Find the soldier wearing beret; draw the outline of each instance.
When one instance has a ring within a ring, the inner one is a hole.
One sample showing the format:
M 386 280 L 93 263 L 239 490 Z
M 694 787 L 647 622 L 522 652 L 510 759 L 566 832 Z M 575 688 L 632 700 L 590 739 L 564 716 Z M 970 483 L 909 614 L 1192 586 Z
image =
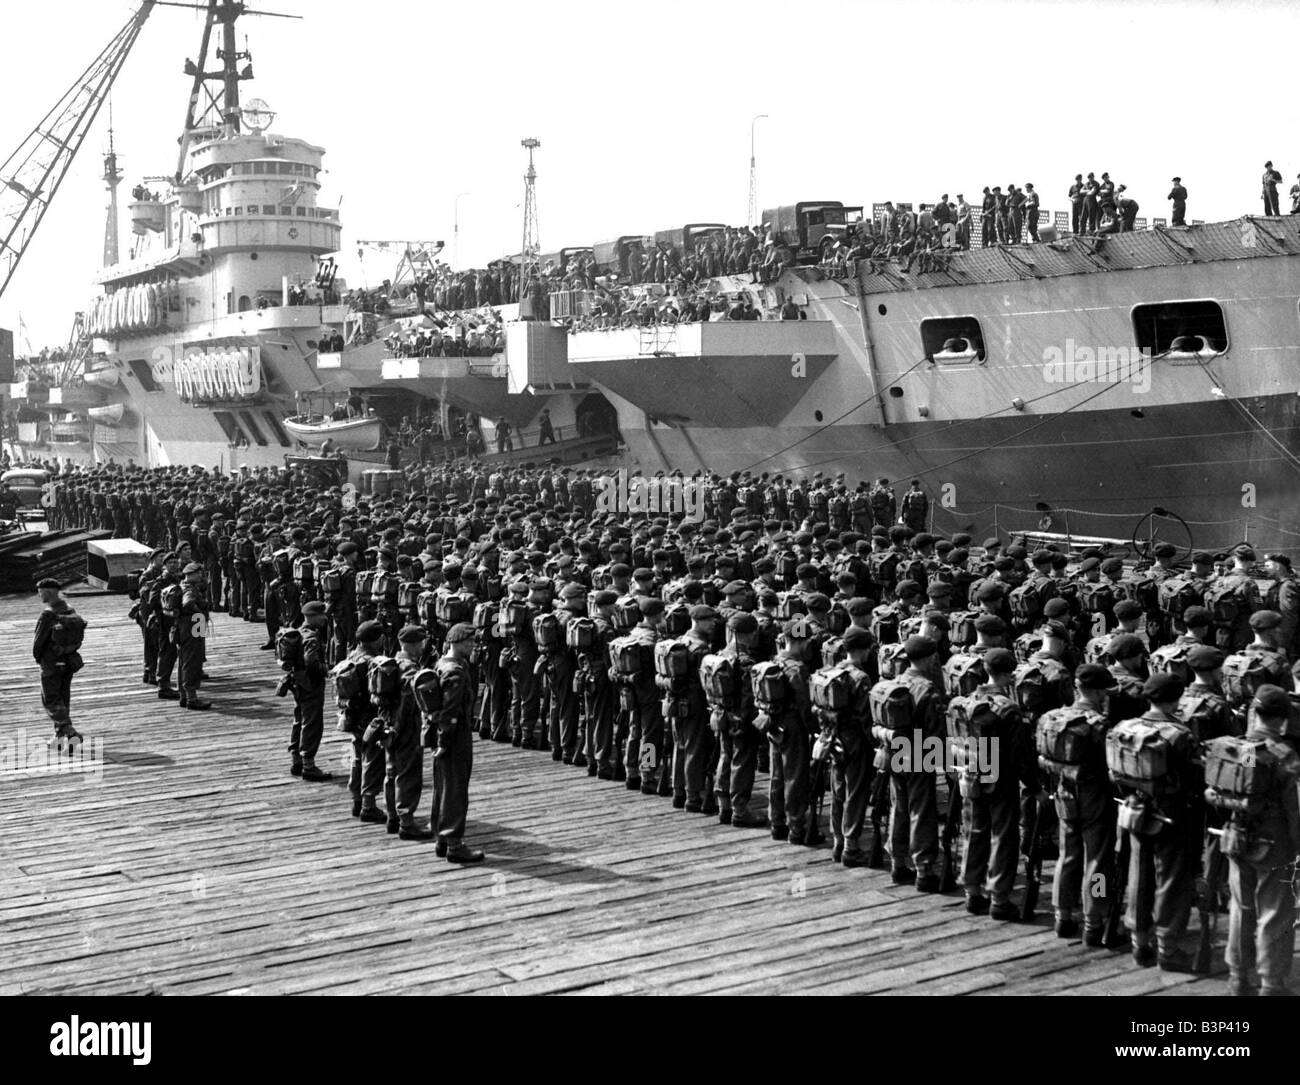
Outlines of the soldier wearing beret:
M 1300 583 L 1295 578 L 1290 559 L 1286 554 L 1275 553 L 1265 556 L 1265 571 L 1273 582 L 1269 587 L 1263 602 L 1266 608 L 1280 614 L 1281 622 L 1276 634 L 1278 647 L 1287 653 L 1289 658 L 1295 660 L 1297 653 L 1297 634 L 1300 629 Z
M 376 717 L 378 708 L 369 696 L 368 681 L 370 663 L 379 655 L 383 630 L 376 621 L 361 623 L 356 632 L 356 645 L 335 668 L 336 693 L 340 693 L 337 674 L 340 669 L 354 669 L 350 695 L 338 695 L 339 729 L 350 737 L 352 744 L 352 757 L 348 785 L 352 800 L 352 815 L 364 822 L 386 823 L 386 814 L 378 809 L 376 801 L 384 782 L 384 762 L 381 750 L 378 755 L 367 758 L 366 732 Z
M 834 722 L 834 743 L 831 749 L 831 789 L 832 797 L 830 823 L 833 844 L 832 859 L 848 867 L 867 865 L 868 857 L 862 842 L 871 792 L 872 752 L 870 698 L 875 640 L 868 630 L 855 626 L 844 632 L 843 641 L 847 667 L 854 686 L 851 703 Z
M 664 764 L 669 748 L 665 738 L 659 692 L 655 683 L 653 660 L 654 646 L 660 638 L 660 627 L 664 606 L 660 599 L 647 595 L 636 597 L 641 620 L 627 634 L 611 644 L 611 655 L 616 655 L 618 642 L 626 642 L 629 650 L 621 653 L 622 658 L 636 662 L 635 669 L 621 669 L 616 665 L 611 670 L 611 680 L 619 691 L 620 733 L 626 732 L 625 765 L 627 789 L 653 795 L 660 791 L 661 776 L 671 783 L 671 769 Z
M 1134 961 L 1140 968 L 1158 964 L 1163 971 L 1190 972 L 1193 958 L 1178 945 L 1189 922 L 1194 886 L 1190 839 L 1193 826 L 1189 800 L 1201 777 L 1194 761 L 1197 748 L 1193 733 L 1175 714 L 1185 688 L 1182 679 L 1170 674 L 1156 674 L 1147 679 L 1142 690 L 1150 706 L 1141 716 L 1116 723 L 1109 741 L 1135 752 L 1130 760 L 1142 775 L 1131 777 L 1117 773 L 1111 761 L 1112 778 L 1126 797 L 1119 827 L 1130 839 L 1126 923 L 1132 937 Z M 1154 731 L 1166 752 L 1162 772 L 1157 774 L 1145 756 L 1154 746 L 1145 736 Z
M 751 811 L 750 804 L 757 762 L 757 753 L 762 737 L 753 725 L 755 710 L 750 676 L 756 660 L 753 653 L 759 625 L 752 614 L 734 610 L 726 620 L 726 643 L 718 655 L 729 662 L 734 681 L 726 690 L 709 686 L 701 673 L 701 681 L 709 707 L 709 726 L 716 739 L 718 755 L 714 776 L 720 823 L 742 828 L 759 828 L 767 826 L 766 818 Z
M 310 601 L 302 605 L 303 623 L 301 629 L 301 656 L 292 674 L 295 711 L 288 749 L 291 755 L 291 774 L 312 782 L 329 780 L 332 775 L 316 767 L 315 760 L 323 734 L 324 723 L 323 719 L 326 677 L 328 670 L 325 628 L 327 621 L 326 604 L 319 601 Z
M 474 627 L 468 623 L 456 623 L 446 632 L 444 653 L 433 667 L 440 690 L 440 707 L 436 713 L 425 719 L 424 745 L 432 749 L 435 784 L 435 797 L 431 823 L 437 834 L 436 854 L 458 864 L 481 862 L 485 854 L 464 844 L 472 763 L 473 711 L 476 690 L 473 672 L 468 662 L 474 643 Z
M 79 652 L 86 624 L 62 595 L 59 581 L 44 577 L 36 585 L 43 606 L 34 634 L 33 655 L 40 668 L 41 679 L 42 705 L 54 725 L 55 731 L 51 744 L 72 753 L 82 738 L 72 724 L 70 713 L 70 697 L 72 678 L 85 665 Z
M 172 627 L 172 635 L 178 651 L 178 668 L 179 702 L 182 707 L 194 710 L 211 709 L 211 702 L 201 700 L 199 694 L 206 655 L 206 644 L 211 616 L 211 609 L 205 586 L 205 568 L 197 562 L 191 562 L 182 569 L 181 606 Z
M 401 690 L 396 704 L 381 706 L 380 717 L 384 723 L 384 741 L 377 745 L 377 754 L 385 760 L 384 790 L 387 813 L 387 831 L 405 840 L 424 840 L 433 836 L 433 830 L 424 828 L 415 821 L 415 814 L 423 789 L 422 713 L 410 682 L 421 669 L 428 641 L 428 632 L 420 625 L 407 625 L 398 632 L 399 653 L 395 658 L 400 668 Z

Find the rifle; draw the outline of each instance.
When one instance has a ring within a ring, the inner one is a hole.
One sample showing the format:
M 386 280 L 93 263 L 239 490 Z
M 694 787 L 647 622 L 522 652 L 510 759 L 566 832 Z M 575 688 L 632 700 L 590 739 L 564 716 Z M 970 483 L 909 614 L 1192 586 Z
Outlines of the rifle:
M 1127 885 L 1131 843 L 1128 832 L 1117 827 L 1117 839 L 1116 862 L 1113 880 L 1113 891 L 1110 895 L 1110 906 L 1103 932 L 1103 944 L 1108 948 L 1116 948 L 1120 938 L 1120 930 L 1121 914 Z
M 948 792 L 948 802 L 943 833 L 941 838 L 942 858 L 940 877 L 940 892 L 951 892 L 956 886 L 956 877 L 953 845 L 961 829 L 963 814 L 963 804 L 955 775 L 946 774 L 945 779 Z
M 890 752 L 888 744 L 882 744 L 877 747 L 873 768 L 874 772 L 870 797 L 873 834 L 872 846 L 867 865 L 871 869 L 884 869 L 885 863 L 883 842 L 885 824 L 888 818 L 890 803 Z
M 1026 887 L 1020 910 L 1020 921 L 1029 923 L 1033 918 L 1039 896 L 1042 865 L 1042 839 L 1039 831 L 1045 805 L 1035 797 L 1033 822 L 1029 829 L 1031 835 L 1025 863 Z
M 820 710 L 815 710 L 822 723 L 822 728 L 812 747 L 810 765 L 810 785 L 809 800 L 806 815 L 805 840 L 810 847 L 825 840 L 820 831 L 820 822 L 825 800 L 826 785 L 830 759 L 835 742 L 835 720 L 828 715 L 823 715 Z

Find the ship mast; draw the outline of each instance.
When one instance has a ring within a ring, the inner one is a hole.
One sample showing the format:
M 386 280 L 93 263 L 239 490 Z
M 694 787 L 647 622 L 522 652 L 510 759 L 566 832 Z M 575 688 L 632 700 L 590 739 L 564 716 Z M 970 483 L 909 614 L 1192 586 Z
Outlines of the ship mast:
M 117 195 L 117 188 L 123 178 L 123 173 L 119 168 L 113 140 L 112 105 L 110 98 L 109 103 L 108 150 L 104 157 L 103 179 L 109 192 L 109 201 L 106 213 L 103 258 L 103 263 L 105 268 L 117 265 L 119 258 L 119 236 L 118 229 L 119 215 Z
M 519 281 L 519 299 L 523 303 L 533 281 L 541 278 L 540 251 L 535 183 L 536 177 L 533 155 L 536 148 L 540 147 L 540 140 L 530 137 L 522 140 L 521 145 L 528 150 L 528 168 L 525 179 L 523 234 L 521 247 Z
M 182 134 L 175 178 L 178 184 L 183 176 L 186 154 L 196 129 L 220 127 L 227 136 L 239 133 L 242 127 L 239 88 L 240 82 L 254 78 L 250 51 L 237 49 L 236 22 L 243 14 L 298 19 L 302 16 L 280 13 L 248 10 L 245 4 L 236 0 L 208 0 L 206 7 L 195 4 L 169 3 L 165 0 L 157 0 L 167 6 L 192 7 L 207 11 L 197 63 L 186 58 L 184 73 L 194 78 Z M 221 62 L 221 68 L 207 71 L 213 28 L 221 27 L 221 43 L 215 58 Z M 221 83 L 220 96 L 208 87 L 208 83 Z M 207 101 L 200 107 L 200 99 L 205 96 Z

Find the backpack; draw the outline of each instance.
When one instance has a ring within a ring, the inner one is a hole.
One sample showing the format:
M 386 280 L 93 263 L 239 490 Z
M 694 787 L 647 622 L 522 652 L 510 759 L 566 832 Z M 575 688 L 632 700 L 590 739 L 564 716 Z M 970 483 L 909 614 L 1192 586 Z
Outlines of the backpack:
M 1122 597 L 1137 603 L 1142 607 L 1144 613 L 1150 613 L 1159 609 L 1159 589 L 1155 580 L 1145 574 L 1136 574 L 1125 580 L 1121 581 L 1120 592 Z
M 1047 712 L 1063 707 L 1069 696 L 1070 673 L 1066 667 L 1055 659 L 1040 658 L 1030 660 L 1020 664 L 1013 673 L 1013 684 L 1014 698 L 1028 718 L 1033 719 Z
M 843 643 L 843 637 L 832 637 L 824 641 L 821 647 L 821 659 L 823 667 L 831 667 L 845 660 L 847 655 Z
M 301 590 L 309 590 L 314 582 L 314 561 L 312 557 L 307 555 L 300 555 L 293 559 L 291 570 L 292 578 Z
M 1082 609 L 1086 612 L 1093 614 L 1112 614 L 1115 598 L 1114 589 L 1106 582 L 1086 582 L 1081 585 L 1078 592 L 1078 596 Z
M 1088 762 L 1094 741 L 1093 721 L 1087 714 L 1065 707 L 1044 713 L 1038 720 L 1035 735 L 1036 750 L 1043 768 L 1057 775 L 1077 778 L 1077 769 Z
M 509 600 L 502 609 L 501 627 L 504 633 L 508 635 L 521 636 L 528 630 L 530 621 L 529 607 L 527 603 L 517 600 Z
M 1260 686 L 1271 683 L 1274 679 L 1264 661 L 1258 654 L 1238 652 L 1228 656 L 1224 661 L 1222 668 L 1222 681 L 1225 697 L 1236 707 L 1243 707 L 1249 704 Z
M 448 626 L 468 620 L 471 616 L 471 605 L 464 595 L 459 593 L 442 593 L 437 596 L 435 604 L 435 615 L 438 621 Z
M 1202 594 L 1191 577 L 1186 574 L 1167 578 L 1159 583 L 1157 591 L 1157 605 L 1161 612 L 1173 620 L 1181 622 L 1182 616 L 1188 607 L 1202 605 Z
M 79 650 L 83 643 L 87 622 L 74 609 L 59 614 L 51 630 L 51 641 L 58 655 L 70 655 Z
M 636 638 L 629 636 L 615 639 L 611 644 L 611 657 L 616 673 L 625 678 L 637 677 L 647 670 L 646 657 L 648 646 Z
M 405 612 L 413 611 L 421 597 L 424 590 L 423 584 L 419 581 L 406 581 L 401 583 L 398 591 L 397 606 Z
M 720 654 L 710 654 L 705 656 L 701 662 L 700 672 L 701 682 L 710 705 L 728 709 L 734 707 L 739 689 L 739 678 L 736 660 L 729 656 Z
M 782 620 L 789 620 L 808 613 L 803 595 L 797 591 L 791 590 L 780 593 L 778 597 L 777 617 Z
M 539 650 L 546 651 L 559 648 L 563 640 L 559 616 L 552 612 L 544 612 L 533 617 L 531 625 L 534 640 Z
M 751 671 L 751 682 L 754 700 L 761 710 L 768 713 L 779 711 L 789 696 L 788 682 L 784 671 L 780 665 L 773 660 L 755 664 Z
M 392 603 L 396 601 L 400 588 L 400 584 L 397 573 L 385 570 L 375 570 L 372 584 L 372 598 L 374 602 Z
M 954 650 L 973 646 L 978 640 L 975 622 L 979 615 L 976 611 L 965 610 L 949 614 L 949 644 Z
M 294 561 L 287 550 L 278 550 L 272 556 L 272 562 L 277 577 L 284 582 L 292 579 Z
M 494 636 L 496 627 L 499 620 L 499 608 L 497 603 L 492 601 L 485 601 L 477 604 L 474 609 L 472 621 L 476 632 L 488 636 Z
M 367 660 L 345 659 L 336 665 L 331 672 L 337 706 L 344 709 L 361 693 L 366 689 L 366 681 L 369 664 Z
M 837 495 L 829 501 L 829 514 L 838 521 L 842 521 L 847 519 L 848 509 L 848 504 L 842 495 Z
M 797 568 L 799 564 L 797 556 L 792 552 L 784 551 L 777 558 L 777 575 L 784 585 L 791 586 L 797 582 Z
M 633 597 L 627 596 L 616 601 L 611 617 L 611 623 L 615 629 L 624 630 L 630 630 L 638 624 L 641 616 L 639 607 Z
M 421 714 L 426 717 L 436 715 L 443 708 L 442 685 L 437 671 L 432 668 L 422 668 L 411 678 L 411 690 Z
M 1224 698 L 1206 692 L 1203 687 L 1190 685 L 1180 699 L 1176 715 L 1191 729 L 1198 742 L 1215 738 L 1224 733 Z
M 1149 668 L 1152 673 L 1166 673 L 1175 675 L 1182 679 L 1185 685 L 1190 685 L 1194 678 L 1193 672 L 1187 662 L 1187 656 L 1192 646 L 1188 644 L 1169 644 L 1152 651 L 1149 660 Z
M 851 668 L 845 665 L 838 665 L 828 669 L 819 670 L 812 675 L 810 682 L 810 692 L 813 705 L 826 712 L 837 713 L 851 706 L 857 683 Z
M 303 637 L 300 630 L 291 627 L 280 630 L 276 636 L 275 645 L 276 659 L 282 669 L 288 672 L 302 670 L 304 666 L 303 655 Z
M 996 787 L 997 779 L 986 780 L 981 775 L 977 757 L 972 757 L 982 739 L 996 743 L 1000 737 L 1002 718 L 998 710 L 998 699 L 984 693 L 954 697 L 949 703 L 946 714 L 947 728 L 953 766 L 957 774 L 960 793 L 963 798 L 972 798 L 991 794 Z
M 690 648 L 685 642 L 678 639 L 656 641 L 653 654 L 655 675 L 659 678 L 674 680 L 687 678 L 690 674 Z
M 871 555 L 867 562 L 873 579 L 881 588 L 883 592 L 891 594 L 898 580 L 898 568 L 901 556 L 895 551 L 883 551 Z
M 902 678 L 890 678 L 878 681 L 872 688 L 869 695 L 872 720 L 876 725 L 896 733 L 912 729 L 916 708 L 911 684 Z
M 943 680 L 945 691 L 949 697 L 968 696 L 979 686 L 988 682 L 982 655 L 966 653 L 952 656 L 943 666 Z
M 1028 662 L 1032 656 L 1042 648 L 1043 637 L 1041 633 L 1032 631 L 1019 635 L 1013 643 L 1013 651 L 1018 663 Z
M 421 592 L 416 600 L 415 607 L 418 620 L 431 630 L 436 622 L 436 610 L 437 594 L 435 590 L 429 589 Z
M 851 619 L 845 607 L 840 603 L 833 603 L 828 615 L 827 626 L 830 633 L 835 636 L 843 634 L 848 628 L 851 623 Z
M 881 486 L 871 490 L 868 496 L 869 508 L 876 514 L 887 514 L 890 506 L 891 492 Z
M 320 571 L 319 582 L 320 591 L 325 595 L 333 597 L 342 591 L 343 581 L 342 573 L 338 567 L 328 566 Z
M 1232 635 L 1247 617 L 1250 605 L 1248 581 L 1215 580 L 1207 587 L 1204 594 L 1204 605 L 1210 612 L 1217 645 L 1221 648 L 1231 649 L 1237 647 L 1232 642 Z
M 128 597 L 133 600 L 138 600 L 140 597 L 140 587 L 141 577 L 144 570 L 131 570 L 126 575 L 126 585 Z
M 690 607 L 684 603 L 678 602 L 666 607 L 663 613 L 663 629 L 666 636 L 675 637 L 683 635 L 691 628 Z
M 896 643 L 899 639 L 899 627 L 900 619 L 897 611 L 891 605 L 886 604 L 875 607 L 872 611 L 869 629 L 879 644 Z
M 358 570 L 356 577 L 356 596 L 358 601 L 363 604 L 372 600 L 376 570 L 372 569 Z
M 1210 740 L 1204 746 L 1204 764 L 1207 802 L 1216 807 L 1241 814 L 1250 819 L 1255 819 L 1263 815 L 1274 780 L 1276 759 L 1265 740 L 1234 736 L 1223 736 Z
M 400 698 L 402 681 L 400 662 L 393 657 L 381 656 L 372 659 L 368 668 L 367 686 L 372 703 L 379 707 L 390 707 Z
M 1042 612 L 1043 600 L 1039 585 L 1033 582 L 1027 582 L 1011 590 L 1009 597 L 1009 607 L 1013 619 L 1025 624 L 1031 624 L 1039 619 Z
M 1106 762 L 1112 781 L 1151 795 L 1156 795 L 1176 789 L 1177 782 L 1171 778 L 1172 748 L 1177 731 L 1174 725 L 1136 718 L 1121 721 L 1106 734 Z
M 570 618 L 565 627 L 565 640 L 568 647 L 576 651 L 586 651 L 596 646 L 598 639 L 598 628 L 596 622 L 591 617 L 576 616 Z
M 183 586 L 178 583 L 172 583 L 162 589 L 160 596 L 160 603 L 163 613 L 169 617 L 175 618 L 180 615 L 183 604 Z
M 877 659 L 880 678 L 892 678 L 901 676 L 908 666 L 908 662 L 903 643 L 899 642 L 892 644 L 879 646 Z
M 1108 666 L 1112 661 L 1109 655 L 1109 649 L 1112 638 L 1111 634 L 1103 634 L 1089 639 L 1084 650 L 1084 662 Z

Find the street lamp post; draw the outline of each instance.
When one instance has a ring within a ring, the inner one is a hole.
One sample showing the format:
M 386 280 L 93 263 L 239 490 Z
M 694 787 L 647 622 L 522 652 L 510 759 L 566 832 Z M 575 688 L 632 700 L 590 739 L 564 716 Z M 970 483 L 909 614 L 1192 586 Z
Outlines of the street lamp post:
M 459 271 L 459 256 L 458 252 L 459 234 L 459 202 L 462 197 L 471 194 L 468 192 L 462 192 L 457 194 L 454 201 L 453 257 L 452 264 L 455 269 Z
M 748 218 L 748 225 L 752 228 L 756 226 L 758 213 L 757 202 L 756 160 L 755 153 L 755 127 L 757 120 L 769 118 L 766 114 L 755 115 L 751 122 L 751 149 L 749 187 Z

